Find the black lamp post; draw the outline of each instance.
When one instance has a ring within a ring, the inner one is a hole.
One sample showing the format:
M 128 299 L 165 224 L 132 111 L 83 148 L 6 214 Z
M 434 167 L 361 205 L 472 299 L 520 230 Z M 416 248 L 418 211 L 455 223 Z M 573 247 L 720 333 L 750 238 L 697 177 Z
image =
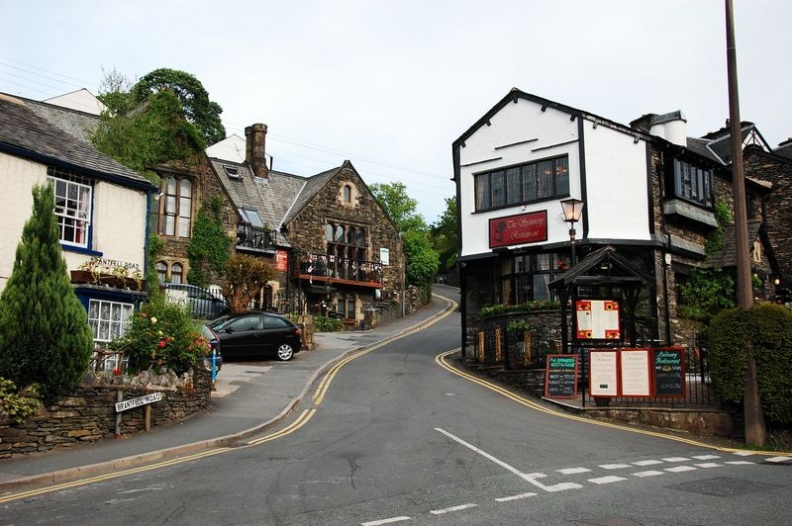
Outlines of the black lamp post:
M 568 222 L 570 225 L 569 233 L 571 246 L 571 266 L 576 265 L 576 252 L 575 248 L 576 234 L 575 225 L 580 219 L 584 203 L 583 201 L 573 198 L 560 201 L 563 211 L 564 221 Z

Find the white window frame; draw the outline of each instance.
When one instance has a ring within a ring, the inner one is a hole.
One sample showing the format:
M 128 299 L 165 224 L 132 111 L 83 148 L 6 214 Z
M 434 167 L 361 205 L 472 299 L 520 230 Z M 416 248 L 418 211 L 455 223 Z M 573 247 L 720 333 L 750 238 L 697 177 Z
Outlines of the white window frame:
M 99 347 L 124 335 L 129 328 L 134 310 L 134 305 L 130 303 L 119 302 L 96 299 L 89 299 L 88 321 L 93 333 L 95 347 Z M 111 355 L 104 361 L 104 370 L 113 370 L 119 366 L 118 355 Z M 118 313 L 114 320 L 113 312 Z M 103 324 L 107 325 L 103 331 Z
M 59 233 L 60 242 L 65 245 L 88 248 L 91 223 L 90 219 L 92 214 L 93 188 L 89 185 L 80 183 L 63 178 L 49 176 L 48 179 L 52 182 L 55 201 L 55 213 L 58 219 Z M 59 193 L 57 188 L 61 185 L 65 185 L 65 195 Z M 73 231 L 74 235 L 70 236 L 74 239 L 67 239 L 67 231 Z M 76 199 L 71 193 L 76 192 Z M 74 240 L 81 237 L 81 241 Z

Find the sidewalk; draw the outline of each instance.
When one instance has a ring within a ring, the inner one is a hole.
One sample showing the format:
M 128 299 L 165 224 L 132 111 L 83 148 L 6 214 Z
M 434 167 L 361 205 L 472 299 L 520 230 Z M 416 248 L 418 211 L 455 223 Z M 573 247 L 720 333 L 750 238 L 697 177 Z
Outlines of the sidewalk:
M 319 333 L 314 335 L 314 350 L 300 352 L 289 362 L 268 361 L 251 363 L 225 363 L 217 379 L 210 407 L 207 411 L 179 423 L 155 428 L 148 432 L 117 439 L 106 439 L 98 443 L 78 445 L 70 449 L 54 450 L 45 453 L 0 460 L 0 492 L 32 484 L 49 483 L 128 467 L 227 444 L 266 430 L 290 414 L 309 393 L 312 384 L 338 360 L 350 353 L 398 335 L 441 313 L 448 306 L 444 300 L 435 298 L 433 303 L 419 312 L 383 327 L 371 330 L 334 333 Z

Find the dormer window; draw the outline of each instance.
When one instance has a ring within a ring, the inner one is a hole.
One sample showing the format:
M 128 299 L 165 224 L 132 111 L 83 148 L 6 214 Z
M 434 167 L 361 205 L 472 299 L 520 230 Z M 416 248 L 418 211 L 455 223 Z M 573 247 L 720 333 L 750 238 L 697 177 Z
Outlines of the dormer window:
M 223 165 L 223 167 L 227 175 L 230 179 L 240 179 L 241 177 L 239 173 L 239 171 L 237 167 L 227 165 Z

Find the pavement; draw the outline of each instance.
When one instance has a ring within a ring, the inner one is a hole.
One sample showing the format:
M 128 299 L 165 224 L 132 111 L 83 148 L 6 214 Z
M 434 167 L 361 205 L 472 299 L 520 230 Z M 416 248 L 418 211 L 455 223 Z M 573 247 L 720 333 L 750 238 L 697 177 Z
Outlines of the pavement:
M 52 483 L 127 468 L 146 463 L 226 445 L 266 431 L 290 415 L 308 394 L 313 384 L 336 363 L 348 355 L 419 327 L 448 308 L 449 304 L 443 299 L 435 298 L 433 303 L 416 313 L 384 326 L 368 330 L 315 334 L 313 349 L 300 352 L 289 362 L 266 361 L 258 362 L 226 362 L 218 374 L 209 409 L 183 421 L 125 437 L 53 450 L 46 452 L 0 460 L 0 492 L 31 485 Z

